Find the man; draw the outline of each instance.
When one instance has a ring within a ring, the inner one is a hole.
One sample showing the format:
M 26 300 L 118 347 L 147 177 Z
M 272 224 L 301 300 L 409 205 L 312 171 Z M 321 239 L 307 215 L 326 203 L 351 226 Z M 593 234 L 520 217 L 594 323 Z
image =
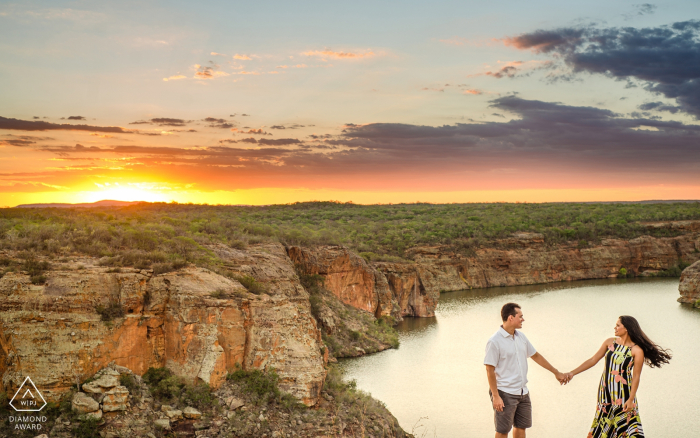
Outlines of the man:
M 568 382 L 567 376 L 561 373 L 550 364 L 542 355 L 538 353 L 523 333 L 516 330 L 521 328 L 524 321 L 523 314 L 519 305 L 514 303 L 506 303 L 501 310 L 503 325 L 489 340 L 486 347 L 486 354 L 484 362 L 486 366 L 491 398 L 494 410 L 494 419 L 496 430 L 495 438 L 507 438 L 512 427 L 514 429 L 513 438 L 526 438 L 526 429 L 532 426 L 532 411 L 529 393 L 527 386 L 528 357 L 544 368 L 553 373 L 561 385 Z

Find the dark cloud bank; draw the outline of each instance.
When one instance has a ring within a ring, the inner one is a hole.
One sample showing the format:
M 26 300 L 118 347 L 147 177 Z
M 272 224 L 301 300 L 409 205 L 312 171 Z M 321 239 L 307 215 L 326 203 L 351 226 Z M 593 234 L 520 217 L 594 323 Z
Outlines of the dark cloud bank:
M 259 148 L 249 149 L 221 146 L 194 149 L 156 146 L 44 146 L 34 138 L 8 138 L 7 145 L 32 148 L 66 156 L 72 154 L 121 154 L 138 155 L 140 162 L 155 164 L 159 162 L 178 163 L 200 166 L 243 166 L 250 169 L 275 163 L 270 169 L 279 174 L 294 172 L 307 175 L 320 174 L 352 174 L 359 171 L 380 174 L 417 170 L 434 171 L 489 171 L 497 169 L 517 169 L 533 176 L 542 171 L 580 170 L 595 175 L 601 172 L 611 174 L 632 173 L 681 177 L 696 181 L 700 163 L 700 126 L 648 118 L 629 118 L 604 109 L 522 99 L 516 96 L 506 96 L 491 101 L 490 106 L 500 114 L 509 114 L 515 118 L 509 121 L 431 126 L 390 123 L 377 123 L 362 125 L 347 125 L 341 135 L 323 136 L 308 144 L 294 138 L 222 140 L 221 143 L 257 144 Z
M 576 73 L 581 72 L 606 75 L 621 80 L 637 79 L 644 82 L 644 88 L 652 93 L 676 100 L 676 107 L 659 103 L 648 104 L 647 110 L 676 112 L 681 111 L 700 119 L 700 21 L 691 20 L 654 28 L 613 28 L 601 29 L 592 27 L 574 28 L 561 28 L 553 30 L 540 30 L 505 39 L 508 44 L 521 49 L 529 49 L 561 59 Z

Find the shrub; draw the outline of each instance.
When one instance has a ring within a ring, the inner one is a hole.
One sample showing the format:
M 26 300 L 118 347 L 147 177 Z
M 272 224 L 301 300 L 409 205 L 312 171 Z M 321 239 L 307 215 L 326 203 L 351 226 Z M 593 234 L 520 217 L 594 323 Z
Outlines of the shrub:
M 244 390 L 251 394 L 258 401 L 266 404 L 273 403 L 278 403 L 288 409 L 294 409 L 302 406 L 294 397 L 281 391 L 278 386 L 279 382 L 279 377 L 273 368 L 266 371 L 257 370 L 245 371 L 239 368 L 235 371 L 231 372 L 227 375 L 227 380 L 241 384 Z
M 230 247 L 234 249 L 243 250 L 245 250 L 247 248 L 247 244 L 243 241 L 239 240 L 232 240 L 229 244 Z
M 46 276 L 42 275 L 34 275 L 30 277 L 30 280 L 32 284 L 39 285 L 44 284 L 46 281 Z
M 222 289 L 217 289 L 216 291 L 212 292 L 209 294 L 212 298 L 219 299 L 224 299 L 228 297 L 228 294 Z
M 149 386 L 149 390 L 153 396 L 161 402 L 176 403 L 183 405 L 195 406 L 199 409 L 208 409 L 217 404 L 216 399 L 207 383 L 201 382 L 194 384 L 181 377 L 174 375 L 171 371 L 166 368 L 156 368 L 150 367 L 143 376 L 143 381 Z
M 623 267 L 619 269 L 618 278 L 625 278 L 627 275 L 627 269 Z
M 250 292 L 257 295 L 267 292 L 267 287 L 262 283 L 258 282 L 255 278 L 251 276 L 246 275 L 244 276 L 239 276 L 234 278 L 240 283 Z
M 95 310 L 101 317 L 102 321 L 112 321 L 113 319 L 122 317 L 125 315 L 125 311 L 122 305 L 118 301 L 114 301 L 105 306 L 101 304 L 96 306 Z
M 129 392 L 133 394 L 136 389 L 138 389 L 138 385 L 133 375 L 129 374 L 122 374 L 119 379 L 120 385 L 124 386 L 125 387 L 129 390 Z

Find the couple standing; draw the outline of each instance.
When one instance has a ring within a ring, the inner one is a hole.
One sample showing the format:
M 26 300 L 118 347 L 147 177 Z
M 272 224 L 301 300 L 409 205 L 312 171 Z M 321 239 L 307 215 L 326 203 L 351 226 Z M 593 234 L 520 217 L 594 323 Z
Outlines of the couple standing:
M 615 337 L 607 339 L 593 356 L 569 373 L 561 373 L 539 354 L 523 333 L 517 330 L 521 328 L 524 318 L 520 306 L 514 303 L 508 303 L 501 308 L 503 326 L 488 340 L 484 363 L 486 367 L 496 430 L 496 438 L 507 438 L 509 431 L 514 428 L 513 438 L 526 438 L 525 430 L 532 426 L 532 411 L 527 383 L 528 357 L 553 374 L 561 384 L 566 384 L 576 375 L 594 366 L 601 358 L 605 357 L 605 368 L 601 379 L 595 416 L 588 438 L 603 438 L 624 437 L 633 438 L 644 437 L 636 400 L 642 368 L 645 362 L 652 367 L 660 367 L 671 359 L 671 354 L 654 343 L 644 334 L 635 318 L 621 315 L 614 328 Z

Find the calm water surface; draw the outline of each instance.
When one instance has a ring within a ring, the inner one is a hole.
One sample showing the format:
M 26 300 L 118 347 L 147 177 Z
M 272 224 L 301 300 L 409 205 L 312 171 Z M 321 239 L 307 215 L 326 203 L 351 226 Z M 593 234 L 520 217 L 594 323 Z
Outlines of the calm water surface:
M 638 393 L 641 420 L 647 437 L 700 437 L 700 375 L 700 342 L 697 337 L 700 330 L 700 311 L 678 304 L 678 279 L 646 279 L 642 280 L 602 280 L 544 285 L 485 289 L 443 293 L 434 318 L 409 318 L 399 325 L 401 348 L 341 362 L 347 379 L 355 379 L 358 386 L 386 404 L 405 430 L 429 437 L 488 437 L 494 434 L 493 419 L 483 358 L 486 341 L 500 326 L 500 307 L 510 300 L 522 305 L 525 321 L 522 329 L 539 352 L 561 371 L 569 371 L 594 354 L 604 340 L 612 335 L 617 316 L 628 314 L 636 317 L 647 334 L 660 345 L 673 351 L 674 357 L 670 364 L 658 369 L 644 368 Z M 533 425 L 527 436 L 541 438 L 585 437 L 593 419 L 599 382 L 603 368 L 603 360 L 562 388 L 551 374 L 529 360 L 529 386 L 533 405 Z

